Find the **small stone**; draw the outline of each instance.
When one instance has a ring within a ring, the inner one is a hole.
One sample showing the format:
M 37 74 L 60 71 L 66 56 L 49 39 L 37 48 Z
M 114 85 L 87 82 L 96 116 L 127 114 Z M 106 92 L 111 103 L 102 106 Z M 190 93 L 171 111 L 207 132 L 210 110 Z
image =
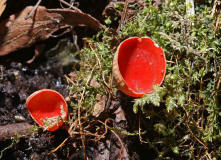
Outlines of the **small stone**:
M 21 115 L 15 115 L 14 117 L 16 122 L 20 122 L 25 121 L 25 118 Z

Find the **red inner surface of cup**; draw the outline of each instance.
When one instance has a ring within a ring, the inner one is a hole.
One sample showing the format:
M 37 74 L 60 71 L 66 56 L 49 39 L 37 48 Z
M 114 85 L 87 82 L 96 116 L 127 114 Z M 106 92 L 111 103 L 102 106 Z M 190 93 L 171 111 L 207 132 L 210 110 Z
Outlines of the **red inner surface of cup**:
M 154 42 L 149 38 L 144 37 L 144 38 L 133 37 L 128 39 L 121 43 L 118 53 L 118 63 L 120 72 L 123 78 L 127 84 L 129 88 L 138 93 L 142 93 L 144 94 L 149 93 L 154 90 L 153 89 L 153 85 L 158 84 L 160 85 L 162 82 L 165 74 L 166 64 L 164 53 L 162 49 L 162 48 L 156 46 Z
M 68 111 L 68 108 L 66 103 L 62 95 L 61 95 L 57 92 L 53 90 L 48 89 L 44 89 L 34 93 L 30 96 L 29 97 L 26 102 L 26 105 L 30 113 L 36 122 L 41 126 L 43 126 L 43 124 L 42 120 L 46 118 L 49 118 L 62 115 L 61 110 L 61 104 L 63 107 L 63 109 L 66 114 L 65 115 L 64 120 L 66 119 Z M 59 124 L 52 127 L 48 129 L 48 130 L 52 131 L 57 129 L 62 125 L 62 121 L 60 121 Z

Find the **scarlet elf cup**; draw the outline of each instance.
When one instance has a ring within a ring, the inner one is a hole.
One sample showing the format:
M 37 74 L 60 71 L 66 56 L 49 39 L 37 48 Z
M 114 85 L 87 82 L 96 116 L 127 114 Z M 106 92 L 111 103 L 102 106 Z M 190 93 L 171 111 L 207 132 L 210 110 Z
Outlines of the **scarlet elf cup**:
M 158 46 L 154 41 L 147 37 L 143 37 L 141 38 L 137 37 L 133 37 L 125 40 L 120 44 L 115 54 L 113 61 L 113 74 L 116 81 L 119 89 L 124 93 L 130 96 L 135 97 L 140 97 L 153 91 L 153 85 L 160 85 L 163 81 L 165 75 L 166 69 L 166 61 L 163 49 Z
M 63 120 L 66 120 L 68 112 L 68 107 L 66 102 L 61 94 L 56 91 L 49 89 L 43 89 L 33 93 L 27 98 L 26 102 L 26 106 L 28 110 L 32 117 L 40 126 L 49 131 L 54 131 L 58 129 L 63 124 Z

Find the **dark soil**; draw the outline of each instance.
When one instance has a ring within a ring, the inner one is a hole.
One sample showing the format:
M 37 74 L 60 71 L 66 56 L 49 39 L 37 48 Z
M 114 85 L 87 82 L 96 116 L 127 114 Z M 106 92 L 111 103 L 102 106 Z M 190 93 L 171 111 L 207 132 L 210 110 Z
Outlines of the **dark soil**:
M 30 64 L 25 63 L 25 61 L 31 58 L 33 52 L 33 48 L 28 48 L 15 53 L 13 53 L 5 57 L 0 57 L 1 76 L 0 79 L 0 125 L 10 124 L 21 121 L 27 121 L 33 124 L 33 121 L 28 113 L 25 105 L 25 101 L 28 96 L 35 91 L 45 88 L 53 89 L 61 93 L 65 98 L 68 94 L 67 83 L 65 77 L 64 79 L 64 74 L 70 72 L 71 67 L 69 65 L 69 70 L 67 70 L 67 66 L 63 67 L 59 61 L 55 61 L 55 58 L 49 58 L 42 56 Z M 40 159 L 52 159 L 60 156 L 54 155 L 48 155 L 48 152 L 56 146 L 63 138 L 67 136 L 66 132 L 59 131 L 54 133 L 43 132 L 28 138 L 23 138 L 16 144 L 11 148 L 5 151 L 3 155 L 3 159 L 37 159 L 36 156 Z M 0 150 L 2 150 L 13 142 L 11 140 L 7 140 L 0 143 Z

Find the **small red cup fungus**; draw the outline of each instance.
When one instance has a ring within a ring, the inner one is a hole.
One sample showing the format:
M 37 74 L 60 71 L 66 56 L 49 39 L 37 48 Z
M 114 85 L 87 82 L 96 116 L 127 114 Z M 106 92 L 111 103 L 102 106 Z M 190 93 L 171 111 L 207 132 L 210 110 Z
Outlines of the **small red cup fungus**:
M 154 41 L 147 37 L 143 37 L 141 38 L 137 37 L 133 37 L 125 40 L 120 44 L 114 57 L 113 62 L 113 75 L 115 79 L 120 90 L 124 93 L 130 96 L 135 97 L 140 97 L 153 91 L 153 85 L 160 85 L 163 81 L 165 75 L 166 67 L 166 61 L 163 49 L 157 46 Z
M 63 124 L 63 120 L 66 120 L 68 112 L 68 107 L 66 102 L 61 94 L 56 91 L 49 89 L 43 89 L 33 93 L 27 98 L 26 102 L 26 106 L 33 119 L 41 126 L 49 131 L 54 131 L 58 129 Z

